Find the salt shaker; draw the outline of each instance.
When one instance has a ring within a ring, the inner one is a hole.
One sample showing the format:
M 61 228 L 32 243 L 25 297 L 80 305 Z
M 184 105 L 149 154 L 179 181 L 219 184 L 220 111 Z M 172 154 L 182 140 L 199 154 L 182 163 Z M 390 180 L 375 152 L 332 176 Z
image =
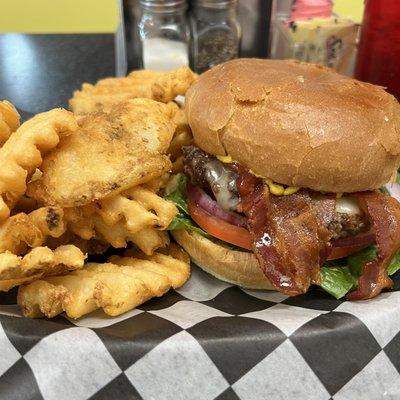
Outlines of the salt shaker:
M 240 42 L 241 36 L 241 28 L 237 18 L 237 0 L 195 0 L 193 4 L 193 8 L 190 20 L 191 34 L 190 57 L 190 63 L 195 72 L 201 73 L 212 67 L 225 61 L 239 57 Z
M 141 17 L 139 23 L 139 34 L 141 42 L 142 52 L 142 65 L 144 69 L 163 70 L 171 70 L 182 65 L 188 65 L 189 61 L 188 51 L 189 33 L 189 29 L 186 17 L 187 4 L 185 0 L 140 0 L 141 10 Z

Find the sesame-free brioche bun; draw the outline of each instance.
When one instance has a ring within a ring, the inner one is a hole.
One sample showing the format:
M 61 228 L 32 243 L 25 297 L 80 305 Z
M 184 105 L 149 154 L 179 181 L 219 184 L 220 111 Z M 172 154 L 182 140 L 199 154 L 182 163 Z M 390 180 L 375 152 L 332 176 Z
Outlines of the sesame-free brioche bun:
M 192 261 L 206 272 L 221 280 L 246 288 L 253 289 L 264 289 L 275 290 L 261 270 L 257 259 L 253 253 L 228 249 L 198 234 L 184 230 L 175 230 L 170 232 L 178 244 L 189 254 Z
M 194 137 L 195 144 L 208 153 L 216 155 L 226 155 L 259 175 L 285 185 L 303 187 L 326 192 L 351 192 L 377 189 L 389 181 L 400 163 L 400 106 L 396 99 L 382 88 L 343 76 L 326 67 L 289 60 L 237 59 L 217 66 L 201 75 L 192 85 L 186 94 L 186 112 Z

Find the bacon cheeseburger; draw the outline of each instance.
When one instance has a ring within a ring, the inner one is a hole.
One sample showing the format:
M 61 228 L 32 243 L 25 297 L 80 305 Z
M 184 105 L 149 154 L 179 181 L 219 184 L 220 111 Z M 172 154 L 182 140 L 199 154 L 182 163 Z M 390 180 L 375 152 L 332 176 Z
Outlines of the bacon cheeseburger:
M 305 293 L 311 285 L 318 285 L 339 299 L 345 295 L 351 300 L 368 299 L 393 286 L 389 275 L 400 269 L 400 261 L 396 254 L 400 244 L 400 204 L 381 189 L 394 175 L 400 162 L 400 104 L 382 88 L 350 79 L 324 67 L 292 61 L 238 59 L 218 66 L 205 73 L 191 86 L 186 96 L 187 118 L 193 132 L 195 146 L 183 147 L 185 176 L 178 176 L 170 186 L 167 197 L 178 205 L 180 212 L 170 227 L 177 242 L 189 253 L 196 264 L 218 278 L 244 287 L 274 289 L 291 296 Z

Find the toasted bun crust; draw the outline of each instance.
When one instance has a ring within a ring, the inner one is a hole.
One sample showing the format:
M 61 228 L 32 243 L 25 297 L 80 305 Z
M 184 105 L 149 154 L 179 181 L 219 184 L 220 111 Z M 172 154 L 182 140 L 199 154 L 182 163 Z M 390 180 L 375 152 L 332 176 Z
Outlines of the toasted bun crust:
M 221 246 L 197 234 L 183 230 L 176 230 L 171 232 L 175 239 L 184 249 L 190 256 L 193 262 L 205 271 L 219 279 L 245 288 L 275 290 L 260 269 L 258 261 L 253 253 L 231 250 Z
M 319 191 L 334 192 L 351 192 L 375 189 L 388 182 L 400 162 L 400 106 L 396 99 L 382 88 L 343 76 L 326 67 L 293 61 L 250 59 L 237 59 L 220 65 L 206 72 L 191 86 L 186 95 L 186 113 L 194 135 L 195 143 L 205 151 L 215 155 L 229 155 L 236 161 L 260 175 L 286 185 L 304 187 Z

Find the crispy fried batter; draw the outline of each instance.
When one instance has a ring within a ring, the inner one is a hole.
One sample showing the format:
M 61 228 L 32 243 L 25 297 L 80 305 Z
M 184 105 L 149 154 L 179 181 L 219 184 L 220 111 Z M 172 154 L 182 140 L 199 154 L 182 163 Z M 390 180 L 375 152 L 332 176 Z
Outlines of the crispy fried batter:
M 109 114 L 98 113 L 81 118 L 79 122 L 80 128 L 77 134 L 64 139 L 57 148 L 47 156 L 41 167 L 43 175 L 29 184 L 27 193 L 47 205 L 59 205 L 63 207 L 71 207 L 80 206 L 102 198 L 116 194 L 128 188 L 151 180 L 161 175 L 170 168 L 170 161 L 164 154 L 169 146 L 175 127 L 173 119 L 177 107 L 174 103 L 164 104 L 147 99 L 134 99 L 114 107 Z
M 19 128 L 20 124 L 20 115 L 12 104 L 6 100 L 0 102 L 0 147 L 5 143 L 11 134 L 13 132 Z
M 43 277 L 48 276 L 64 274 L 69 271 L 82 268 L 84 264 L 85 255 L 79 249 L 72 245 L 65 245 L 58 248 L 53 251 L 46 247 L 37 247 L 31 250 L 28 254 L 23 257 L 18 256 L 9 252 L 0 253 L 0 291 L 7 291 L 13 287 L 39 279 Z
M 84 83 L 80 91 L 75 91 L 72 99 L 70 99 L 70 108 L 76 114 L 85 114 L 100 111 L 108 112 L 114 104 L 127 100 L 137 98 L 147 98 L 166 103 L 173 100 L 178 95 L 184 95 L 191 84 L 198 77 L 188 67 L 184 66 L 174 71 L 168 72 L 146 71 L 135 71 L 123 78 L 109 78 L 98 81 L 96 85 Z
M 39 114 L 23 124 L 12 134 L 0 150 L 0 221 L 6 219 L 10 214 L 10 210 L 25 193 L 27 179 L 42 162 L 43 155 L 56 147 L 60 139 L 74 132 L 77 128 L 77 124 L 75 118 L 72 113 L 62 109 L 52 109 L 54 110 Z
M 49 277 L 19 288 L 18 297 L 18 303 L 27 317 L 40 317 L 44 315 L 50 318 L 64 311 L 72 318 L 78 318 L 98 308 L 102 308 L 107 315 L 116 316 L 138 306 L 153 297 L 161 296 L 172 287 L 176 288 L 184 284 L 189 277 L 190 271 L 189 264 L 176 258 L 156 253 L 152 258 L 113 258 L 119 265 L 110 263 L 102 264 L 91 263 L 85 268 L 60 277 Z
M 23 213 L 15 214 L 0 224 L 0 253 L 7 251 L 18 255 L 27 253 L 28 248 L 33 248 L 42 245 L 48 236 L 57 238 L 65 232 L 64 216 L 63 211 L 60 207 L 42 207 L 28 214 Z

